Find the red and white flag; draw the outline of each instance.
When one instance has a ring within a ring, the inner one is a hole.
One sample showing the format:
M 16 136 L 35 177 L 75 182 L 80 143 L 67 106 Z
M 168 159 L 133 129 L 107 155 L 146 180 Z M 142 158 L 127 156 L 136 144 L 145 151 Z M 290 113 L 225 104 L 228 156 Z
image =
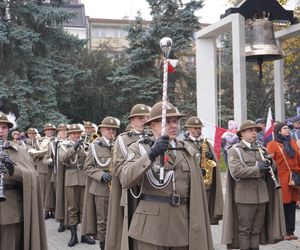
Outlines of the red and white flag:
M 202 132 L 203 136 L 208 139 L 208 140 L 213 146 L 215 154 L 218 160 L 220 159 L 221 146 L 222 142 L 222 137 L 223 133 L 227 131 L 226 129 L 212 125 L 205 123 L 205 125 Z
M 273 136 L 273 132 L 274 122 L 272 116 L 272 112 L 270 107 L 268 112 L 266 124 L 264 137 L 265 139 L 271 136 Z
M 173 59 L 169 59 L 168 62 L 168 73 L 172 73 L 175 72 L 175 69 L 177 65 L 178 61 L 178 60 Z

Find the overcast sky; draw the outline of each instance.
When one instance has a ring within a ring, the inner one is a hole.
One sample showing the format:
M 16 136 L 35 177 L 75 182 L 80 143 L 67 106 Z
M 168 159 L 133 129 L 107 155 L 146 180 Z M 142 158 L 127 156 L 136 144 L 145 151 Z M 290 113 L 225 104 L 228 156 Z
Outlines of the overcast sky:
M 134 19 L 138 10 L 140 10 L 144 19 L 148 20 L 152 19 L 150 17 L 148 3 L 144 0 L 81 0 L 81 2 L 85 4 L 86 15 L 95 18 L 121 19 L 127 16 L 131 19 Z M 226 0 L 204 0 L 204 6 L 196 15 L 200 17 L 200 22 L 205 23 L 213 23 L 218 21 L 220 16 L 227 8 L 231 7 Z M 289 0 L 286 9 L 293 9 L 300 4 L 300 0 Z M 189 0 L 183 0 L 183 2 L 187 2 Z
M 144 19 L 150 20 L 149 8 L 146 0 L 110 0 L 106 1 L 102 0 L 81 0 L 81 2 L 85 4 L 86 15 L 95 18 L 121 19 L 127 15 L 130 19 L 134 19 L 138 10 L 140 10 Z M 204 0 L 205 6 L 196 14 L 200 17 L 200 21 L 204 23 L 212 23 L 218 21 L 220 16 L 229 6 L 225 4 L 226 0 Z

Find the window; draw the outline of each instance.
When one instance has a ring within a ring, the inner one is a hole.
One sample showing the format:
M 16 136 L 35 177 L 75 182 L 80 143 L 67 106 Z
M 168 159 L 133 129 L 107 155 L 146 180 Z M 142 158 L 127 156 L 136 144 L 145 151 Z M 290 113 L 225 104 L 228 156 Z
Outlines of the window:
M 92 26 L 92 37 L 105 38 L 126 38 L 127 34 L 128 36 L 128 31 L 121 27 L 113 26 Z

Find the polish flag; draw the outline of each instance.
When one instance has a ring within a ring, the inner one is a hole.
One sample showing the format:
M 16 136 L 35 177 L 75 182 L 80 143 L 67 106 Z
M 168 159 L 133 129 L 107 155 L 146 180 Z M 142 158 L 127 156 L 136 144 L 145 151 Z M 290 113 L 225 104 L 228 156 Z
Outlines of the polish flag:
M 205 126 L 202 129 L 202 133 L 205 139 L 206 137 L 211 144 L 212 144 L 214 151 L 215 154 L 218 160 L 220 159 L 221 146 L 222 142 L 222 136 L 227 130 L 223 128 L 212 125 L 205 123 L 204 122 Z
M 266 124 L 264 137 L 265 139 L 271 136 L 273 137 L 273 133 L 274 121 L 273 121 L 271 108 L 270 107 L 268 112 Z
M 175 69 L 177 65 L 178 61 L 178 60 L 173 59 L 169 59 L 168 62 L 168 73 L 172 73 L 175 72 Z

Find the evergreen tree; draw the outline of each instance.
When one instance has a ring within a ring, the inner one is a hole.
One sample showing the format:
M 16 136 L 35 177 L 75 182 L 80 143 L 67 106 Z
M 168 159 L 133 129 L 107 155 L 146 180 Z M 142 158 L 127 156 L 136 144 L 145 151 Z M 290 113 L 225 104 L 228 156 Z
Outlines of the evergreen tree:
M 76 122 L 82 122 L 82 120 L 90 120 L 99 124 L 104 117 L 108 115 L 118 117 L 120 113 L 118 112 L 119 108 L 116 98 L 118 97 L 118 90 L 114 84 L 109 79 L 122 58 L 123 57 L 122 53 L 118 55 L 119 60 L 113 60 L 112 56 L 113 52 L 112 48 L 110 47 L 108 43 L 102 43 L 96 50 L 89 52 L 86 51 L 80 55 L 79 62 L 77 65 L 81 72 L 76 76 L 74 84 L 74 89 L 71 100 L 66 100 L 64 105 L 59 105 L 62 107 L 62 111 L 67 117 Z
M 143 103 L 151 105 L 162 99 L 162 80 L 163 56 L 159 44 L 160 39 L 167 36 L 174 40 L 170 57 L 179 59 L 179 65 L 174 74 L 169 75 L 168 96 L 170 101 L 180 108 L 191 113 L 195 112 L 196 108 L 195 87 L 196 89 L 195 70 L 195 64 L 188 64 L 194 57 L 192 50 L 195 45 L 192 34 L 200 28 L 198 19 L 194 14 L 195 11 L 202 7 L 202 1 L 191 1 L 186 4 L 176 0 L 165 0 L 161 1 L 155 0 L 147 0 L 151 9 L 151 14 L 153 19 L 148 26 L 138 13 L 135 22 L 130 25 L 128 38 L 129 42 L 128 56 L 128 60 L 125 65 L 119 67 L 113 77 L 113 83 L 117 85 L 119 89 L 118 101 L 121 105 L 120 114 L 125 115 L 123 121 L 133 105 L 137 103 Z
M 68 13 L 58 8 L 43 5 L 42 0 L 29 0 L 25 1 L 19 0 L 8 0 L 0 2 L 0 93 L 0 97 L 4 105 L 0 107 L 4 112 L 11 111 L 17 115 L 19 128 L 24 129 L 29 126 L 34 126 L 40 128 L 47 122 L 60 122 L 68 120 L 63 114 L 57 110 L 57 93 L 66 89 L 70 89 L 74 78 L 74 74 L 78 74 L 78 70 L 70 64 L 66 63 L 68 55 L 79 51 L 83 48 L 83 42 L 72 36 L 67 34 L 62 28 L 61 24 L 73 16 L 73 13 Z M 58 6 L 63 0 L 53 0 L 51 4 Z

